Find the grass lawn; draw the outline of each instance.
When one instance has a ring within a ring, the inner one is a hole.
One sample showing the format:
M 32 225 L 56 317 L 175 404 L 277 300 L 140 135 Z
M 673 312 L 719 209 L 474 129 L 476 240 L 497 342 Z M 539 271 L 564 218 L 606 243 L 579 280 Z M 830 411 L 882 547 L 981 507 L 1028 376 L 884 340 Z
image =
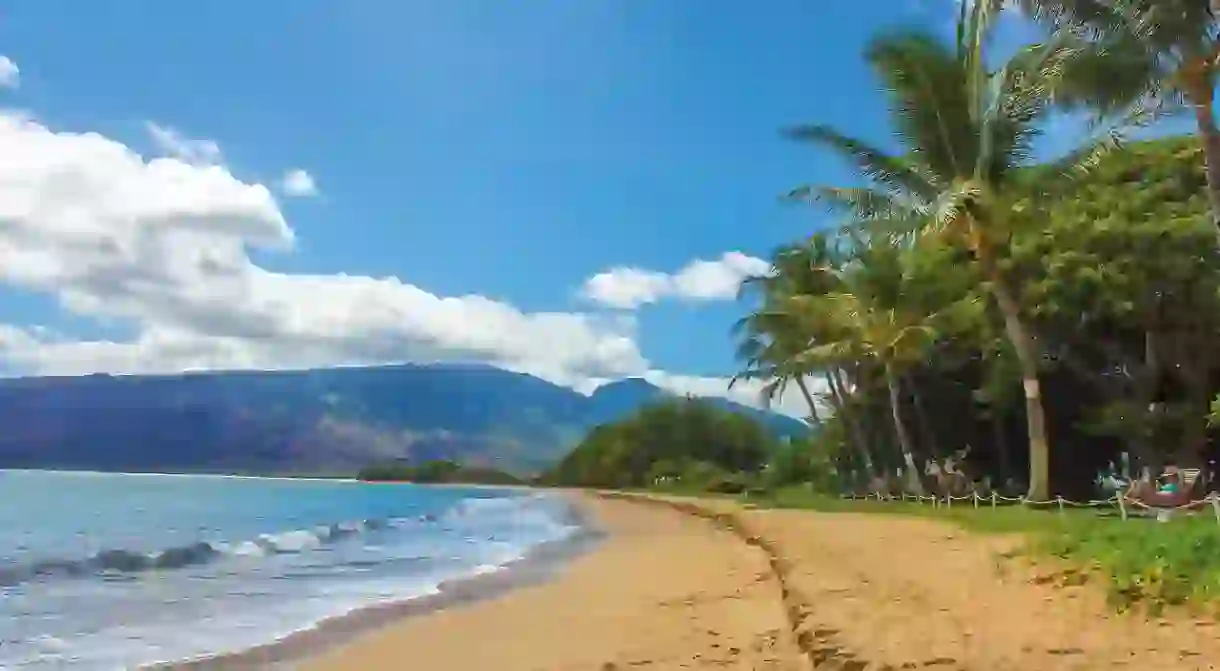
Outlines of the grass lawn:
M 1058 557 L 1080 571 L 1081 579 L 1102 578 L 1112 604 L 1122 611 L 1138 606 L 1155 614 L 1166 606 L 1190 605 L 1213 612 L 1220 604 L 1220 525 L 1209 508 L 1192 516 L 1178 515 L 1167 522 L 1136 518 L 1123 521 L 1118 516 L 1102 516 L 1097 509 L 1036 510 L 1020 506 L 1003 506 L 993 509 L 984 501 L 977 510 L 969 501 L 950 507 L 933 507 L 930 503 L 847 500 L 815 494 L 801 488 L 791 488 L 744 500 L 759 507 L 799 508 L 828 512 L 844 512 L 915 516 L 949 521 L 979 533 L 1023 533 L 1029 537 L 1028 550 L 1032 555 Z

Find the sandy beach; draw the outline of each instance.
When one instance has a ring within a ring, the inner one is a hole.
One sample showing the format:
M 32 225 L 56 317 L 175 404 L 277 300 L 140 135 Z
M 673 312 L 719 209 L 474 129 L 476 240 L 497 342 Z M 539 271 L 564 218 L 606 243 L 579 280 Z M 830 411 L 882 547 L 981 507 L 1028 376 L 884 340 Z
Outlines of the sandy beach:
M 423 617 L 408 617 L 295 667 L 309 671 L 368 670 L 414 668 L 442 671 L 496 669 L 500 671 L 725 668 L 785 671 L 803 669 L 797 649 L 790 637 L 777 583 L 773 579 L 765 554 L 699 518 L 636 503 L 589 498 L 588 505 L 610 535 L 596 551 L 575 560 L 549 582 L 519 587 L 499 598 L 450 607 Z
M 1176 612 L 1152 620 L 1141 614 L 1119 615 L 1106 605 L 1098 585 L 1063 587 L 1048 579 L 1059 567 L 1004 558 L 1023 543 L 1019 536 L 976 535 L 936 520 L 862 514 L 828 514 L 794 510 L 752 510 L 728 501 L 669 499 L 669 504 L 734 527 L 740 536 L 766 548 L 783 588 L 793 633 L 807 659 L 807 668 L 860 669 L 929 668 L 966 671 L 1098 671 L 1115 668 L 1202 671 L 1220 668 L 1220 628 L 1215 620 Z
M 1011 562 L 1001 568 L 999 555 L 1021 542 L 1015 537 L 975 536 L 937 521 L 858 515 L 745 509 L 734 503 L 673 499 L 642 501 L 590 498 L 588 505 L 612 534 L 600 548 L 570 564 L 549 582 L 519 587 L 494 599 L 470 602 L 424 616 L 401 619 L 297 666 L 308 671 L 371 670 L 411 667 L 440 671 L 498 670 L 723 669 L 764 670 L 933 668 L 983 671 L 1129 669 L 1205 670 L 1220 664 L 1220 632 L 1213 621 L 1177 614 L 1151 622 L 1140 616 L 1114 615 L 1094 587 L 1063 588 L 1045 584 L 1036 568 Z

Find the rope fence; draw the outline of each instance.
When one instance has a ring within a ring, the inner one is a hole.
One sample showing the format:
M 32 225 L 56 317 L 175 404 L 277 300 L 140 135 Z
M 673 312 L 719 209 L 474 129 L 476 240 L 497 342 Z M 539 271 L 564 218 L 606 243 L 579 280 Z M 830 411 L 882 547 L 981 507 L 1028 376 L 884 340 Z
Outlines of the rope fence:
M 965 496 L 922 496 L 911 494 L 894 495 L 890 494 L 869 493 L 864 495 L 852 494 L 842 495 L 845 500 L 874 500 L 881 502 L 914 501 L 918 503 L 930 502 L 934 508 L 944 507 L 951 510 L 955 501 L 970 501 L 975 509 L 988 506 L 993 510 L 1001 506 L 1017 505 L 1035 508 L 1057 507 L 1061 515 L 1068 508 L 1117 508 L 1123 521 L 1127 520 L 1131 514 L 1131 509 L 1156 512 L 1158 520 L 1164 521 L 1177 511 L 1197 511 L 1209 504 L 1218 524 L 1220 524 L 1220 494 L 1210 493 L 1203 498 L 1178 506 L 1151 506 L 1118 494 L 1107 499 L 1080 502 L 1067 500 L 1060 496 L 1044 501 L 1034 501 L 1024 497 L 1004 497 L 992 491 L 989 496 L 981 496 L 975 492 Z

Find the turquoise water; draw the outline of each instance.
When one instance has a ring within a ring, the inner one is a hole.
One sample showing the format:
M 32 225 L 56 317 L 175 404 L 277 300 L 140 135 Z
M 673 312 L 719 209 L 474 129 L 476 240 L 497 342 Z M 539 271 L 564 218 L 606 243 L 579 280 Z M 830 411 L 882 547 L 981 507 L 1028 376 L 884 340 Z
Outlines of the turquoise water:
M 519 559 L 541 544 L 561 540 L 579 530 L 566 504 L 535 494 L 484 489 L 370 485 L 350 482 L 175 476 L 0 471 L 0 669 L 118 669 L 238 650 L 269 642 L 358 608 L 435 593 L 440 582 L 495 571 Z

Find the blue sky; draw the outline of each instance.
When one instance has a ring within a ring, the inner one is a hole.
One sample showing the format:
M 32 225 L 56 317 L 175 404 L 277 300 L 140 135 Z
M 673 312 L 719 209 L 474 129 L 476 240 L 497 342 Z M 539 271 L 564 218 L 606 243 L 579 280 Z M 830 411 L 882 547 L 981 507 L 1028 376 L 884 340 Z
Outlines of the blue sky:
M 159 371 L 181 368 L 336 364 L 453 357 L 491 360 L 578 386 L 597 379 L 652 371 L 680 388 L 683 379 L 723 378 L 734 371 L 729 327 L 742 310 L 714 289 L 693 300 L 671 277 L 653 302 L 627 311 L 598 305 L 580 291 L 590 277 L 619 267 L 672 274 L 698 260 L 719 261 L 727 251 L 763 258 L 776 246 L 807 234 L 825 221 L 815 210 L 781 204 L 777 196 L 797 183 L 842 183 L 848 176 L 827 157 L 780 139 L 779 128 L 798 122 L 825 122 L 882 142 L 887 138 L 883 104 L 859 55 L 865 40 L 886 23 L 865 18 L 857 3 L 774 0 L 759 6 L 717 0 L 666 2 L 535 0 L 524 3 L 433 1 L 135 3 L 124 0 L 43 0 L 8 5 L 0 16 L 0 51 L 20 68 L 20 85 L 3 93 L 3 104 L 34 119 L 8 131 L 37 157 L 64 150 L 64 164 L 44 172 L 59 187 L 36 190 L 41 199 L 60 193 L 64 170 L 78 160 L 90 164 L 90 197 L 24 220 L 30 236 L 110 222 L 97 239 L 123 252 L 104 261 L 76 256 L 52 274 L 44 268 L 64 240 L 21 251 L 27 270 L 9 275 L 3 295 L 7 369 L 17 372 Z M 144 162 L 170 156 L 195 170 L 191 179 L 220 170 L 233 184 L 190 193 L 218 209 L 192 218 L 193 232 L 169 239 L 160 232 L 176 216 L 130 204 L 144 198 L 169 208 L 156 192 L 179 179 Z M 209 290 L 210 275 L 157 274 L 146 269 L 181 263 L 205 247 L 253 284 Z M 884 22 L 923 22 L 946 30 L 952 21 L 954 0 L 892 0 Z M 73 133 L 87 132 L 138 154 L 130 187 Z M 180 288 L 180 293 L 113 279 L 121 256 L 124 272 Z M 118 193 L 136 213 L 90 215 Z M 293 169 L 310 177 L 292 188 L 283 179 Z M 1002 38 L 1014 43 L 1029 33 L 1015 26 Z M 505 345 L 492 337 L 520 327 Z M 551 350 L 581 348 L 548 361 Z

